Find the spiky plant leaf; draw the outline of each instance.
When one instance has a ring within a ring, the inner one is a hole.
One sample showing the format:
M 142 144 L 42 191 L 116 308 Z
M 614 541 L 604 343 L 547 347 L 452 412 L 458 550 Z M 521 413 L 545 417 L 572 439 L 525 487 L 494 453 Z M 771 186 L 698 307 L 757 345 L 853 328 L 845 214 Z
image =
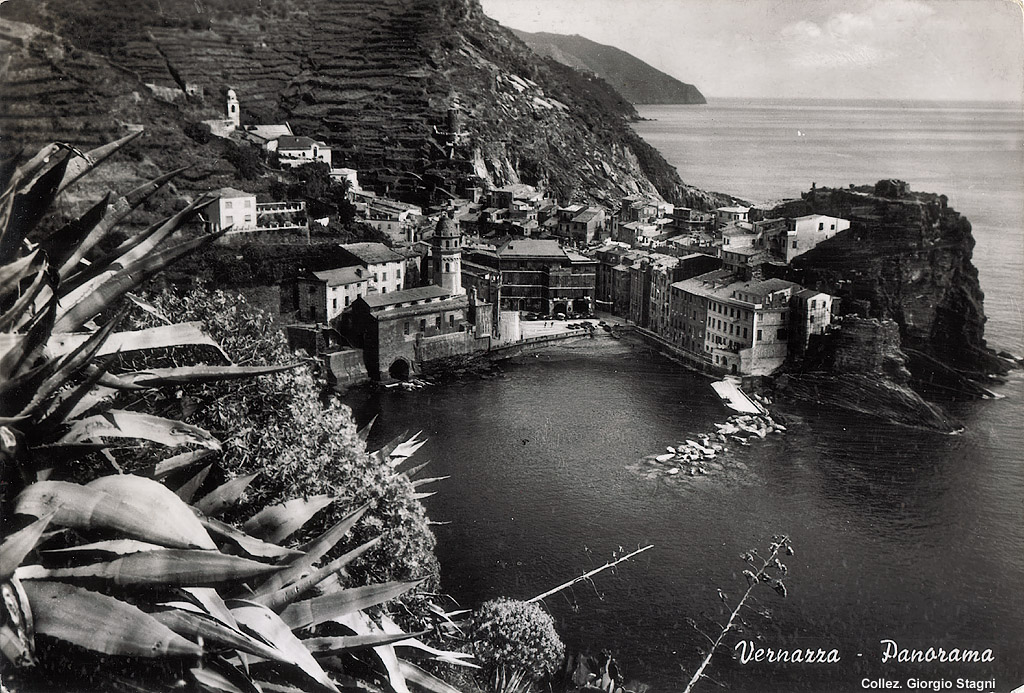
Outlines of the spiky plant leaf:
M 192 366 L 154 369 L 121 375 L 122 379 L 132 383 L 148 387 L 209 382 L 253 377 L 286 371 L 301 366 L 301 362 L 274 366 Z
M 399 666 L 402 676 L 409 682 L 411 682 L 433 693 L 461 693 L 459 690 L 416 665 L 408 661 L 399 659 Z
M 292 632 L 288 625 L 274 612 L 260 605 L 240 600 L 234 600 L 227 603 L 232 613 L 240 625 L 262 638 L 295 662 L 299 669 L 311 679 L 334 693 L 338 693 L 337 687 L 320 665 Z
M 55 511 L 52 524 L 83 530 L 112 530 L 121 532 L 127 536 L 173 548 L 217 549 L 215 545 L 192 512 L 171 491 L 154 481 L 128 475 L 119 475 L 115 477 L 104 477 L 85 486 L 63 481 L 46 481 L 33 483 L 20 493 L 15 501 L 14 512 L 40 517 Z M 97 481 L 111 480 L 100 485 Z
M 365 504 L 346 516 L 318 537 L 306 544 L 299 547 L 304 553 L 289 564 L 287 569 L 271 577 L 257 589 L 256 594 L 265 596 L 272 593 L 310 573 L 314 564 L 335 546 L 351 529 L 369 508 L 369 504 Z
M 207 465 L 175 491 L 175 494 L 185 502 L 189 504 L 199 488 L 204 482 L 212 468 L 212 465 Z
M 247 533 L 271 542 L 278 542 L 282 541 L 300 529 L 315 515 L 336 500 L 330 495 L 316 495 L 305 499 L 299 498 L 265 508 L 243 524 L 243 530 Z
M 197 445 L 213 450 L 220 450 L 220 443 L 211 434 L 201 428 L 178 421 L 142 413 L 122 410 L 108 410 L 108 411 L 73 422 L 68 430 L 57 442 L 61 444 L 72 444 L 82 442 L 95 442 L 110 438 L 131 438 L 150 441 L 171 447 L 190 445 Z
M 243 552 L 256 558 L 294 558 L 302 553 L 300 551 L 264 541 L 248 535 L 234 527 L 217 519 L 200 516 L 200 521 L 204 528 L 212 535 L 235 546 Z
M 177 470 L 183 469 L 202 460 L 210 455 L 214 454 L 216 450 L 202 449 L 204 450 L 192 451 L 183 453 L 173 456 L 144 469 L 138 472 L 139 475 L 156 479 L 161 479 Z
M 33 523 L 10 535 L 0 545 L 0 582 L 5 582 L 11 577 L 26 555 L 34 549 L 53 516 L 52 513 L 43 516 Z
M 209 517 L 217 517 L 234 505 L 238 503 L 245 491 L 260 472 L 250 474 L 237 477 L 219 486 L 194 504 L 195 508 Z
M 185 610 L 180 608 L 172 608 L 152 613 L 155 619 L 179 635 L 192 639 L 202 638 L 206 642 L 234 649 L 266 659 L 296 665 L 293 660 L 277 649 L 241 631 L 217 620 L 208 615 Z
M 281 618 L 293 629 L 306 628 L 395 599 L 418 586 L 423 580 L 407 582 L 390 582 L 347 589 L 291 604 L 281 612 Z
M 231 362 L 217 342 L 204 332 L 199 322 L 186 322 L 126 332 L 115 332 L 108 337 L 96 354 L 97 356 L 181 346 L 208 346 L 216 350 L 227 362 Z M 63 333 L 52 335 L 47 344 L 47 350 L 51 355 L 58 356 L 72 351 L 89 337 L 89 333 Z
M 414 634 L 405 634 L 395 635 L 382 632 L 364 635 L 304 638 L 302 644 L 315 656 L 335 655 L 343 652 L 375 647 L 385 645 L 392 645 L 414 635 L 427 635 L 430 630 L 424 630 Z
M 24 584 L 35 620 L 35 632 L 72 643 L 83 648 L 107 654 L 151 658 L 156 657 L 201 656 L 202 648 L 176 634 L 149 615 L 134 606 L 109 596 L 64 583 L 32 580 Z
M 278 611 L 302 596 L 329 576 L 336 573 L 356 558 L 375 546 L 380 542 L 380 536 L 343 555 L 326 565 L 272 593 L 266 593 L 261 590 L 253 597 L 253 601 L 261 603 L 274 610 Z

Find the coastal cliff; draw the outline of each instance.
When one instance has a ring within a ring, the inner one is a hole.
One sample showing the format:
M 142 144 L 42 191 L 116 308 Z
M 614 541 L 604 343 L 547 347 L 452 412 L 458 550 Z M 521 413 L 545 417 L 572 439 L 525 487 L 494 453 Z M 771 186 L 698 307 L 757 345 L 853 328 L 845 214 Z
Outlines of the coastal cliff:
M 909 366 L 915 377 L 930 364 L 944 366 L 965 376 L 979 378 L 1006 372 L 1012 363 L 996 355 L 985 343 L 983 295 L 972 258 L 975 243 L 968 220 L 948 205 L 945 195 L 909 191 L 900 181 L 881 181 L 876 186 L 845 189 L 813 189 L 798 199 L 760 212 L 764 217 L 821 214 L 851 219 L 851 227 L 794 259 L 787 276 L 805 286 L 825 289 L 842 300 L 843 311 L 896 322 L 902 349 L 912 355 Z
M 5 91 L 19 99 L 5 99 L 0 111 L 7 134 L 33 145 L 55 137 L 79 142 L 81 133 L 100 140 L 118 132 L 112 112 L 123 113 L 150 128 L 153 119 L 178 126 L 179 136 L 163 143 L 152 140 L 147 153 L 159 167 L 174 167 L 181 144 L 203 168 L 211 153 L 189 145 L 179 134 L 187 123 L 222 116 L 224 93 L 231 87 L 239 96 L 244 124 L 289 121 L 297 133 L 324 139 L 334 150 L 337 163 L 359 169 L 361 178 L 394 179 L 394 188 L 447 179 L 456 173 L 477 175 L 496 186 L 516 181 L 544 185 L 564 200 L 607 200 L 632 192 L 658 193 L 667 199 L 703 209 L 728 201 L 683 184 L 674 168 L 628 127 L 637 114 L 630 103 L 603 81 L 536 55 L 508 30 L 486 16 L 476 0 L 350 0 L 210 0 L 200 5 L 184 0 L 148 0 L 130 5 L 109 0 L 10 0 L 0 8 L 0 17 L 32 26 L 0 32 L 9 61 L 4 72 Z M 461 137 L 455 151 L 446 151 L 435 135 L 456 100 L 461 106 Z M 85 124 L 74 111 L 83 104 L 94 104 L 108 122 Z M 63 63 L 73 62 L 75 76 L 67 80 Z M 107 108 L 118 101 L 131 106 L 125 112 Z M 58 109 L 38 109 L 51 96 Z
M 532 33 L 514 30 L 514 34 L 539 54 L 586 73 L 591 73 L 605 80 L 629 101 L 636 104 L 705 104 L 706 100 L 696 86 L 683 82 L 655 68 L 629 53 L 614 47 L 598 43 L 578 35 L 570 36 L 544 32 Z

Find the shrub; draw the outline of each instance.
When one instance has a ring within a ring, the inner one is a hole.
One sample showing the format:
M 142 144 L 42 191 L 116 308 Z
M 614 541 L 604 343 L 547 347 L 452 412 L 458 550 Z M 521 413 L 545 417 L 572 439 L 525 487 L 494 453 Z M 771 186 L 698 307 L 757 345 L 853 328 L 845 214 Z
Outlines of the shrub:
M 510 672 L 521 671 L 533 679 L 539 679 L 554 672 L 560 665 L 564 657 L 565 647 L 555 629 L 553 619 L 538 604 L 504 598 L 500 598 L 484 603 L 474 615 L 472 630 L 470 636 L 475 654 L 492 673 L 502 668 Z

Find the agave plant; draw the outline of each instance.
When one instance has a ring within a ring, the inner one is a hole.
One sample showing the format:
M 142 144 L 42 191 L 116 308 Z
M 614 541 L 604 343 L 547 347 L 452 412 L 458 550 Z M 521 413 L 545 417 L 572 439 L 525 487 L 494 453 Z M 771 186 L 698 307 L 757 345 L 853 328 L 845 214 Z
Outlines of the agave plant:
M 46 234 L 38 229 L 59 194 L 138 135 L 133 135 L 85 153 L 63 144 L 50 145 L 23 163 L 0 162 L 0 452 L 4 533 L 0 550 L 0 585 L 3 595 L 0 649 L 21 682 L 44 681 L 55 651 L 70 659 L 88 657 L 98 672 L 94 687 L 149 690 L 187 685 L 203 691 L 338 690 L 339 685 L 378 691 L 378 682 L 397 693 L 408 692 L 407 681 L 439 693 L 451 693 L 451 687 L 396 654 L 409 649 L 451 664 L 473 666 L 464 654 L 433 649 L 383 615 L 371 617 L 369 611 L 418 587 L 417 581 L 346 587 L 340 577 L 342 568 L 377 542 L 345 547 L 345 537 L 366 510 L 360 507 L 305 545 L 288 546 L 289 539 L 337 498 L 330 495 L 298 498 L 262 509 L 238 527 L 220 519 L 240 501 L 256 475 L 236 477 L 199 495 L 221 443 L 209 431 L 139 409 L 115 408 L 116 393 L 215 379 L 253 377 L 295 366 L 243 367 L 231 363 L 112 373 L 111 355 L 191 344 L 217 345 L 193 323 L 118 332 L 120 300 L 167 265 L 216 239 L 213 233 L 178 241 L 176 235 L 212 197 L 199 197 L 180 212 L 102 252 L 100 242 L 139 205 L 174 177 L 176 171 L 144 184 L 120 198 L 110 194 L 79 217 Z M 422 443 L 396 441 L 375 454 L 381 464 L 397 470 Z M 152 459 L 133 474 L 122 474 L 113 451 L 120 445 Z M 125 662 L 160 662 L 137 676 L 125 676 Z M 103 474 L 81 477 L 95 459 L 104 463 Z M 166 480 L 185 470 L 191 477 L 170 489 Z

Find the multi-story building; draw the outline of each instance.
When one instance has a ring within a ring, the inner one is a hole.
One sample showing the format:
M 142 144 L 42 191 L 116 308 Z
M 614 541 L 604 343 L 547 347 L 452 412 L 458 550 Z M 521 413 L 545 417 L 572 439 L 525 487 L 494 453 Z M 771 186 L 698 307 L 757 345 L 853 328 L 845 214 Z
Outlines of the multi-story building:
M 583 207 L 579 204 L 559 210 L 556 234 L 567 242 L 577 246 L 585 246 L 598 239 L 605 228 L 605 210 L 600 207 Z
M 792 330 L 791 348 L 796 355 L 804 352 L 813 337 L 825 333 L 831 323 L 833 297 L 826 293 L 810 289 L 801 289 L 793 294 L 791 301 L 791 317 L 790 321 Z
M 256 195 L 228 187 L 218 190 L 219 198 L 204 208 L 207 227 L 212 231 L 218 231 L 229 228 L 234 231 L 249 231 L 257 229 Z
M 768 375 L 784 363 L 789 353 L 790 343 L 799 332 L 793 332 L 791 302 L 800 287 L 792 282 L 779 279 L 736 281 L 736 276 L 725 268 L 673 284 L 671 293 L 670 322 L 676 345 L 697 362 L 713 371 L 749 375 Z
M 369 293 L 369 277 L 363 267 L 355 266 L 308 273 L 297 278 L 294 283 L 296 307 L 299 312 L 299 317 L 314 322 L 331 322 L 359 298 Z
M 344 244 L 340 246 L 344 260 L 346 266 L 360 266 L 365 270 L 369 280 L 369 292 L 377 292 L 384 294 L 401 290 L 403 286 L 403 272 L 406 261 L 404 257 L 381 243 L 367 242 Z
M 716 226 L 720 229 L 733 222 L 742 221 L 748 221 L 750 207 L 733 206 L 719 207 L 715 210 Z
M 277 138 L 275 150 L 279 157 L 280 165 L 284 168 L 292 168 L 314 162 L 323 162 L 330 168 L 332 164 L 332 152 L 325 142 L 318 141 L 304 136 L 285 135 Z
M 784 260 L 788 264 L 796 257 L 810 250 L 820 243 L 840 232 L 850 228 L 850 221 L 845 219 L 820 215 L 808 215 L 800 217 L 787 219 L 784 236 L 780 236 Z
M 561 246 L 557 240 L 512 239 L 495 248 L 479 247 L 467 248 L 462 261 L 464 286 L 476 288 L 481 300 L 499 305 L 501 310 L 532 311 L 544 314 L 567 313 L 593 313 L 594 303 L 597 261 Z

